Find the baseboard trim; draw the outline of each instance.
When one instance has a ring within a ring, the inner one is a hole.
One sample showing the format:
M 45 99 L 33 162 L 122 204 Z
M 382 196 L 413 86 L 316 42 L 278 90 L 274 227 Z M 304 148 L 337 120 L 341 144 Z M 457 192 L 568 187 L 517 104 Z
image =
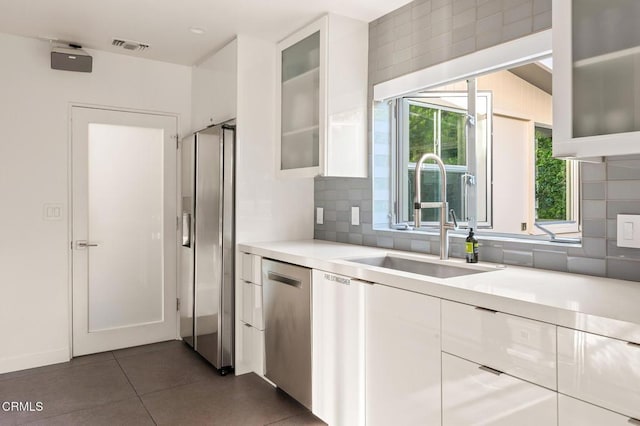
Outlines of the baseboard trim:
M 32 368 L 70 361 L 70 353 L 69 348 L 64 348 L 50 351 L 29 354 L 12 357 L 0 358 L 0 374 Z

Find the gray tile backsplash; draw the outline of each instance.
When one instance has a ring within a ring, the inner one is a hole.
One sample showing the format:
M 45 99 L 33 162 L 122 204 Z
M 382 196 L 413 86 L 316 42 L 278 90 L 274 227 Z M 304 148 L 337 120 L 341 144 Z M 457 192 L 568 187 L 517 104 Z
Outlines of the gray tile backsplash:
M 533 249 L 533 266 L 537 268 L 564 272 L 568 272 L 568 258 L 566 250 L 541 250 Z
M 506 264 L 522 266 L 533 267 L 533 251 L 517 250 L 503 250 L 503 263 Z M 484 261 L 484 253 L 482 258 Z
M 607 258 L 607 277 L 635 281 L 639 281 L 638 275 L 639 273 L 640 265 L 638 261 L 629 260 L 617 258 Z
M 416 0 L 370 23 L 369 40 L 369 77 L 370 99 L 373 85 L 386 80 L 551 27 L 551 0 Z M 640 249 L 624 249 L 616 246 L 616 214 L 621 213 L 640 214 L 640 156 L 611 157 L 602 163 L 582 163 L 581 168 L 581 199 L 583 214 L 583 242 L 580 248 L 505 241 L 480 240 L 480 259 L 493 262 L 629 280 L 640 281 Z M 315 225 L 315 238 L 320 239 L 439 255 L 439 236 L 374 229 L 389 224 L 386 212 L 390 210 L 388 196 L 389 178 L 388 127 L 380 126 L 388 119 L 389 110 L 382 107 L 373 112 L 376 123 L 375 140 L 386 143 L 375 143 L 370 154 L 376 179 L 338 178 L 315 178 L 315 205 L 324 208 L 324 225 Z M 455 236 L 451 242 L 451 257 L 463 257 L 463 240 Z M 361 226 L 350 225 L 351 206 L 360 206 Z

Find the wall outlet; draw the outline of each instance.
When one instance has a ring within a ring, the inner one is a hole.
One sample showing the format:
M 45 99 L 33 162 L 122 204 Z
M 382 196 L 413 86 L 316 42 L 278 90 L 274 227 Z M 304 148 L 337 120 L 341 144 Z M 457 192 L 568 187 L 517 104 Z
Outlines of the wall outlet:
M 619 247 L 640 248 L 640 215 L 617 214 L 617 246 Z
M 323 212 L 323 208 L 321 207 L 317 207 L 316 210 L 316 224 L 318 224 L 320 225 L 324 223 Z
M 360 214 L 359 207 L 354 206 L 354 207 L 351 208 L 351 225 L 357 226 L 360 225 Z
M 521 225 L 521 231 L 526 231 L 527 229 L 527 224 L 526 222 L 522 222 Z

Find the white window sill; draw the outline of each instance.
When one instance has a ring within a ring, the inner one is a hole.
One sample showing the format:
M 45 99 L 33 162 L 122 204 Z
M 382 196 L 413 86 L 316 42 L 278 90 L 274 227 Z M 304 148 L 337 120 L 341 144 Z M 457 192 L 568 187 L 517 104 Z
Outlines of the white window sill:
M 565 247 L 578 248 L 582 247 L 582 242 L 560 242 L 550 241 L 548 235 L 527 235 L 520 236 L 505 234 L 499 234 L 480 230 L 474 233 L 482 245 L 482 241 L 510 242 L 528 245 L 545 245 L 551 247 Z M 436 228 L 422 228 L 419 230 L 412 229 L 406 230 L 397 230 L 382 226 L 374 226 L 373 230 L 379 232 L 389 233 L 394 235 L 407 234 L 418 237 L 421 236 L 432 236 L 439 237 L 439 230 Z M 450 237 L 456 239 L 466 239 L 468 232 L 467 228 L 449 232 Z

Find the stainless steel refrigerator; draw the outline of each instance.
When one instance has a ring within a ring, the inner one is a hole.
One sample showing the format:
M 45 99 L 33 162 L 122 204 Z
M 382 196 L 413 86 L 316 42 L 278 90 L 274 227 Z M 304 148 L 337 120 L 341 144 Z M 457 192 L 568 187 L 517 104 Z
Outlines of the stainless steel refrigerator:
M 235 156 L 235 126 L 226 124 L 210 127 L 183 139 L 181 148 L 182 202 L 180 265 L 180 295 L 179 304 L 181 337 L 224 375 L 234 369 L 234 284 L 235 174 L 234 170 Z

